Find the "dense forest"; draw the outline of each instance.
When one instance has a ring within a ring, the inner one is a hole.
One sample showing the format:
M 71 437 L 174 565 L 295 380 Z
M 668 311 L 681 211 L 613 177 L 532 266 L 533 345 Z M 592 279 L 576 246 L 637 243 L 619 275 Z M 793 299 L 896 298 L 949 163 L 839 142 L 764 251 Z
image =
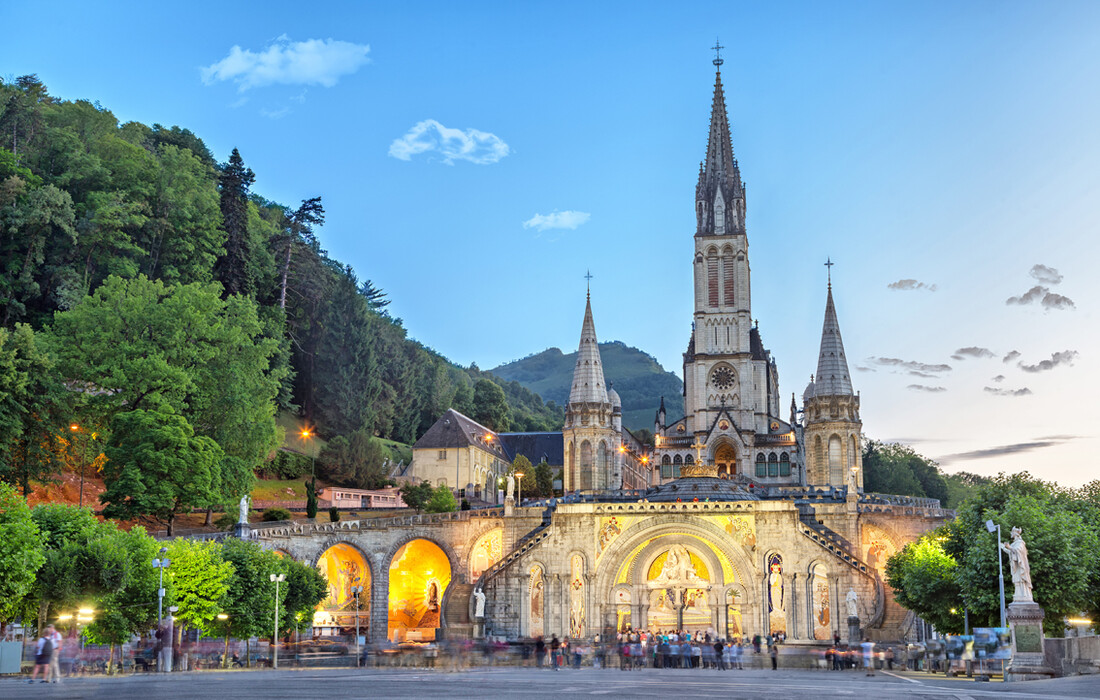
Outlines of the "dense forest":
M 446 408 L 453 407 L 498 430 L 556 430 L 564 411 L 520 386 L 471 367 L 460 367 L 408 336 L 400 319 L 387 314 L 387 294 L 324 251 L 318 232 L 326 218 L 321 195 L 290 206 L 267 200 L 251 189 L 255 176 L 236 149 L 220 164 L 198 136 L 184 128 L 119 121 L 107 108 L 85 100 L 67 101 L 53 97 L 33 74 L 0 84 L 0 385 L 0 478 L 27 487 L 29 480 L 46 478 L 92 438 L 114 465 L 103 469 L 109 483 L 123 484 L 110 502 L 129 513 L 153 507 L 133 502 L 137 492 L 154 490 L 126 466 L 141 460 L 142 436 L 150 436 L 207 466 L 210 488 L 183 498 L 200 507 L 228 502 L 245 492 L 255 470 L 270 460 L 283 439 L 274 419 L 279 412 L 294 412 L 331 443 L 367 445 L 376 437 L 413 443 Z M 173 474 L 174 464 L 161 464 L 164 473 Z

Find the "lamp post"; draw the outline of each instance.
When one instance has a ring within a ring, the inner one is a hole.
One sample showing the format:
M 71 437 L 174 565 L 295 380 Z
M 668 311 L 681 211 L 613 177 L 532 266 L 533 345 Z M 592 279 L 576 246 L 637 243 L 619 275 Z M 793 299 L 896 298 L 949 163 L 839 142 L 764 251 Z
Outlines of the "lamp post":
M 275 611 L 273 628 L 272 649 L 273 668 L 278 669 L 278 661 L 277 642 L 278 638 L 279 592 L 279 584 L 285 580 L 285 574 L 270 574 L 270 581 L 275 582 L 276 586 L 274 604 Z
M 79 507 L 82 507 L 86 465 L 85 466 L 86 456 L 86 439 L 82 445 L 81 455 L 80 484 Z M 70 429 L 74 434 L 81 432 L 81 426 L 75 422 L 70 425 Z
M 164 569 L 168 568 L 170 564 L 170 560 L 164 556 L 168 552 L 167 548 L 163 547 L 159 551 L 161 558 L 154 558 L 152 561 L 152 567 L 159 569 L 158 607 L 158 624 L 162 623 L 163 619 L 163 599 L 165 595 L 165 590 L 163 586 L 163 575 Z
M 998 576 L 1000 600 L 1000 628 L 1006 627 L 1006 612 L 1004 588 L 1003 569 L 1001 541 L 1001 532 L 1000 525 L 995 523 L 992 519 L 986 521 L 985 525 L 989 533 L 997 532 Z
M 522 492 L 522 479 L 524 476 L 524 472 L 516 472 L 515 475 L 517 479 L 517 504 L 522 504 L 521 494 Z
M 225 632 L 224 641 L 224 648 L 222 662 L 222 668 L 228 668 L 229 662 L 229 629 L 227 621 L 229 617 L 227 613 L 220 613 L 216 615 L 216 619 L 223 625 L 223 631 Z
M 311 478 L 315 480 L 315 460 L 316 456 L 315 452 L 311 447 L 310 451 L 311 461 Z M 303 440 L 307 441 L 314 437 L 314 435 L 311 430 L 307 428 L 302 430 L 300 434 Z
M 360 606 L 360 596 L 363 590 L 363 586 L 353 586 L 350 591 L 355 595 L 356 609 L 355 621 L 356 625 L 356 666 L 360 668 L 361 662 L 359 639 L 359 632 L 360 628 L 359 624 Z

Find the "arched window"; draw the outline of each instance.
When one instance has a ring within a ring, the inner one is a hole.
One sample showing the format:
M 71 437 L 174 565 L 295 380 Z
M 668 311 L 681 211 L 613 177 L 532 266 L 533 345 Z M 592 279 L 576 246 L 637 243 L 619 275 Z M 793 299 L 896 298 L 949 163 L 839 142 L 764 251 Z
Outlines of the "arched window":
M 846 483 L 843 472 L 844 466 L 842 459 L 842 442 L 838 435 L 832 435 L 829 440 L 829 453 L 828 457 L 829 469 L 829 483 L 835 486 L 842 486 Z
M 756 468 L 755 472 L 757 477 L 766 477 L 766 459 L 764 453 L 758 453 L 756 460 Z
M 694 457 L 690 454 L 685 457 L 684 463 L 689 465 L 694 464 Z
M 779 469 L 779 475 L 782 477 L 789 477 L 791 474 L 791 467 L 789 455 L 784 452 L 780 454 Z
M 573 488 L 580 489 L 592 489 L 592 475 L 594 464 L 594 457 L 592 445 L 588 440 L 581 443 L 580 458 L 579 481 Z
M 727 250 L 723 255 L 722 261 L 723 275 L 723 301 L 726 306 L 734 306 L 735 302 L 735 279 L 734 258 L 732 250 Z
M 671 459 L 668 454 L 662 455 L 661 464 L 661 474 L 662 478 L 667 479 L 672 477 L 672 468 Z
M 779 475 L 778 460 L 776 453 L 770 453 L 768 460 L 768 477 L 776 477 Z
M 712 250 L 708 255 L 707 264 L 708 305 L 712 307 L 717 307 L 719 303 L 719 261 L 716 252 Z
M 673 478 L 680 478 L 681 474 L 682 459 L 680 455 L 675 455 L 673 459 Z

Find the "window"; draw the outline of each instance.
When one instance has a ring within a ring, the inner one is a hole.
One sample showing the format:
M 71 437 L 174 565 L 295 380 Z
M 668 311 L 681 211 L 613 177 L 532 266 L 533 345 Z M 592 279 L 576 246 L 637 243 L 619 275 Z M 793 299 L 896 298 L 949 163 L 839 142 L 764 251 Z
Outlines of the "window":
M 672 477 L 672 467 L 670 458 L 667 454 L 662 456 L 661 465 L 661 475 L 664 480 Z
M 682 459 L 680 455 L 676 455 L 673 459 L 673 478 L 680 478 L 681 472 Z
M 785 452 L 780 455 L 779 470 L 779 475 L 782 477 L 789 477 L 791 474 L 791 468 L 789 455 Z
M 757 477 L 766 477 L 766 464 L 765 457 L 763 453 L 758 453 L 756 460 L 756 468 L 755 472 Z
M 442 449 L 438 451 L 438 460 L 446 460 L 447 458 L 447 451 L 446 449 Z
M 777 477 L 779 474 L 778 463 L 778 459 L 776 453 L 770 453 L 768 460 L 768 477 Z

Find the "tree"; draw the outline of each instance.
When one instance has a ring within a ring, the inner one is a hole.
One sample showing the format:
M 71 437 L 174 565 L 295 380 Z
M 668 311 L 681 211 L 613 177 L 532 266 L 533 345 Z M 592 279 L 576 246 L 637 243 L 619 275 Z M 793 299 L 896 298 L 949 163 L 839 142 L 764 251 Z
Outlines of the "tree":
M 222 547 L 223 558 L 232 564 L 234 573 L 229 581 L 229 585 L 224 601 L 224 610 L 228 617 L 225 621 L 219 621 L 217 625 L 223 635 L 244 638 L 255 636 L 270 636 L 275 630 L 275 615 L 276 584 L 270 579 L 271 575 L 283 573 L 283 565 L 278 555 L 253 543 L 237 539 L 228 539 Z M 278 591 L 280 608 L 284 607 L 283 603 L 288 587 L 280 585 Z
M 211 438 L 197 437 L 187 420 L 169 410 L 138 410 L 117 414 L 111 423 L 111 435 L 106 452 L 108 461 L 103 473 L 107 489 L 99 498 L 105 505 L 104 516 L 126 519 L 147 516 L 164 525 L 171 536 L 175 517 L 180 513 L 212 505 L 219 500 L 216 488 L 220 480 L 221 450 Z
M 554 478 L 553 471 L 547 462 L 543 459 L 535 468 L 538 494 L 542 497 L 547 498 L 553 496 L 553 482 Z
M 863 457 L 864 487 L 866 491 L 937 499 L 944 503 L 948 500 L 947 485 L 935 462 L 915 452 L 911 447 L 895 443 L 883 443 L 868 439 L 864 445 Z
M 31 511 L 23 497 L 19 496 L 11 486 L 0 484 L 0 629 L 21 611 L 24 600 L 33 590 L 37 571 L 46 562 L 40 532 L 31 515 Z
M 503 389 L 493 381 L 486 379 L 479 379 L 474 388 L 473 413 L 472 418 L 494 431 L 502 431 L 507 429 L 508 423 L 509 408 Z
M 312 519 L 316 518 L 318 507 L 318 496 L 315 477 L 305 484 L 307 500 L 306 510 L 307 518 Z
M 304 200 L 298 209 L 292 212 L 286 211 L 286 230 L 285 241 L 286 253 L 281 268 L 279 298 L 279 307 L 285 309 L 288 277 L 292 259 L 292 254 L 296 246 L 304 243 L 310 246 L 315 240 L 312 227 L 324 224 L 324 209 L 321 203 L 321 197 L 315 197 L 308 200 Z
M 405 484 L 398 490 L 401 496 L 403 501 L 408 507 L 413 508 L 419 513 L 424 509 L 433 496 L 435 491 L 429 482 L 425 481 L 418 484 Z
M 537 478 L 535 468 L 526 456 L 519 454 L 513 461 L 510 475 L 514 476 L 515 474 L 522 473 L 519 492 L 515 495 L 521 498 L 523 493 L 533 496 L 537 494 Z
M 433 490 L 431 496 L 424 507 L 425 512 L 432 513 L 444 513 L 456 511 L 458 505 L 454 495 L 448 487 L 441 485 Z
M 209 541 L 199 541 L 179 538 L 171 541 L 166 555 L 172 564 L 165 571 L 167 600 L 166 604 L 179 606 L 176 615 L 183 624 L 201 631 L 205 634 L 215 632 L 216 616 L 222 612 L 230 581 L 234 574 L 233 565 L 222 556 L 222 545 Z
M 963 607 L 963 598 L 956 576 L 958 564 L 955 559 L 944 551 L 942 544 L 943 534 L 936 530 L 907 545 L 888 560 L 885 572 L 887 582 L 893 590 L 895 599 L 900 605 L 914 612 L 942 633 L 961 633 L 963 629 L 963 618 L 957 611 Z
M 328 441 L 318 458 L 321 473 L 333 484 L 355 488 L 370 489 L 382 488 L 389 483 L 383 464 L 387 456 L 387 451 L 379 441 L 364 430 L 358 430 L 347 437 L 337 436 Z
M 282 558 L 282 562 L 286 575 L 285 587 L 286 593 L 283 605 L 280 612 L 281 629 L 286 630 L 293 624 L 312 619 L 313 610 L 328 596 L 328 582 L 317 568 L 288 558 Z
M 450 406 L 463 415 L 471 416 L 474 411 L 474 392 L 471 384 L 464 381 L 459 381 L 456 386 L 454 394 Z
M 252 296 L 255 292 L 255 281 L 251 276 L 248 263 L 252 253 L 248 231 L 248 202 L 249 190 L 255 179 L 254 173 L 245 166 L 238 150 L 234 148 L 227 163 L 223 165 L 219 179 L 220 205 L 226 237 L 225 254 L 218 259 L 215 268 L 217 279 L 222 282 L 226 296 L 237 294 Z

